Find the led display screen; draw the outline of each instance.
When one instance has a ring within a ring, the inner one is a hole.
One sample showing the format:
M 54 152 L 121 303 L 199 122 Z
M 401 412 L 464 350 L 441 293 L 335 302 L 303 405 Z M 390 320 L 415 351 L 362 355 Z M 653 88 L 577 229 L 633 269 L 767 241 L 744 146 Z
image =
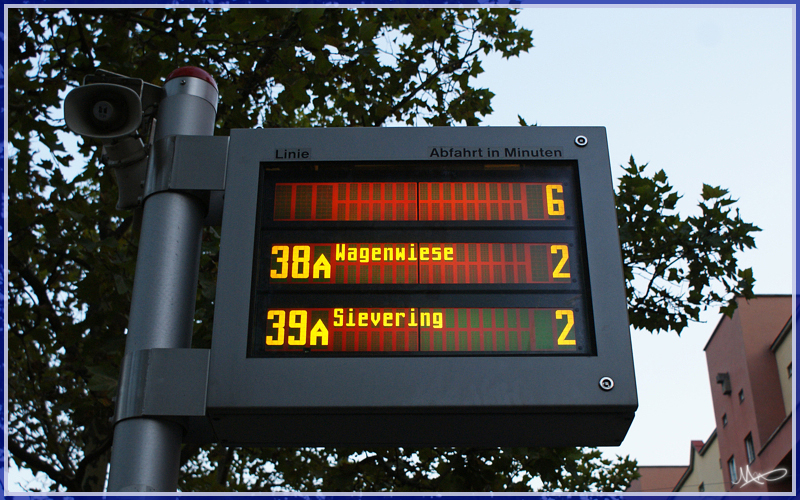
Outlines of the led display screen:
M 294 356 L 583 355 L 592 353 L 591 325 L 574 165 L 535 164 L 487 165 L 460 163 L 373 165 L 264 165 L 260 185 L 260 221 L 255 256 L 254 294 L 248 352 L 249 357 Z
M 463 183 L 421 182 L 362 182 L 357 183 L 280 183 L 275 185 L 274 210 L 274 220 L 301 221 L 401 221 L 542 220 L 563 220 L 565 216 L 563 197 L 563 185 L 559 183 L 504 183 L 470 182 Z
M 254 347 L 259 353 L 280 352 L 307 352 L 370 353 L 391 352 L 414 353 L 462 353 L 576 351 L 575 314 L 572 309 L 516 308 L 313 308 L 293 309 L 267 309 L 264 340 Z
M 571 283 L 570 260 L 570 247 L 566 242 L 554 243 L 380 243 L 272 244 L 269 278 L 271 283 L 313 284 L 450 284 Z

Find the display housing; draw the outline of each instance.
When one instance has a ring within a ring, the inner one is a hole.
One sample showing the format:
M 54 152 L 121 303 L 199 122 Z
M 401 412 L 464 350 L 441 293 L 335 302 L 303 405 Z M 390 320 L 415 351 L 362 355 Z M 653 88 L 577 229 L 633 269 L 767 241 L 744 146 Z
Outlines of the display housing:
M 248 446 L 616 446 L 625 438 L 637 404 L 620 250 L 605 129 L 598 127 L 426 127 L 233 130 L 228 152 L 213 335 L 208 374 L 207 409 L 215 435 L 224 444 Z

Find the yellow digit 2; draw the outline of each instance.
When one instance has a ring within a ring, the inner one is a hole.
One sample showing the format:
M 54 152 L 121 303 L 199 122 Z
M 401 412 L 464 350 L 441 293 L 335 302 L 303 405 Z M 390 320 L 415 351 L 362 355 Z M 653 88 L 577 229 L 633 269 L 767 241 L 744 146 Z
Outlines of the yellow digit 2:
M 570 333 L 574 324 L 574 316 L 572 310 L 556 310 L 555 314 L 556 320 L 560 320 L 566 316 L 567 321 L 566 325 L 562 331 L 557 341 L 558 345 L 576 345 L 576 341 L 573 339 L 567 339 L 568 334 Z
M 270 320 L 277 319 L 277 321 L 271 324 L 272 328 L 277 330 L 277 337 L 267 335 L 266 340 L 266 345 L 274 346 L 283 345 L 285 332 L 285 311 L 281 310 L 272 310 L 267 312 L 267 319 Z
M 272 247 L 272 255 L 278 255 L 276 262 L 281 264 L 280 270 L 272 269 L 270 272 L 270 279 L 284 279 L 288 277 L 288 267 L 289 247 L 285 245 L 277 245 Z
M 564 200 L 559 198 L 559 199 L 554 198 L 554 192 L 559 194 L 563 193 L 563 189 L 561 185 L 546 185 L 546 193 L 547 209 L 548 215 L 555 216 L 560 216 L 565 214 Z
M 568 261 L 568 245 L 552 245 L 550 251 L 551 254 L 555 254 L 560 253 L 560 259 L 553 271 L 552 276 L 554 278 L 570 278 L 570 272 L 563 272 L 564 267 Z

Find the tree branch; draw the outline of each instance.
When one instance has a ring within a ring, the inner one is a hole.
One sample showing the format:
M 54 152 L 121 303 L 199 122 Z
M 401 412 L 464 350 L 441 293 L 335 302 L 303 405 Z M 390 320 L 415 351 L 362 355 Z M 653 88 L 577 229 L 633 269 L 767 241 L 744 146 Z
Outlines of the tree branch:
M 18 273 L 32 289 L 36 295 L 39 302 L 39 306 L 43 308 L 49 321 L 53 327 L 54 333 L 59 335 L 63 327 L 63 325 L 47 293 L 47 288 L 35 274 L 13 254 L 9 253 L 8 257 L 10 266 L 15 267 Z
M 228 483 L 228 476 L 234 453 L 234 449 L 231 447 L 226 447 L 226 451 L 224 456 L 218 464 L 216 479 L 216 483 L 219 485 L 224 486 Z
M 113 440 L 113 431 L 99 446 L 90 452 L 85 454 L 83 459 L 79 462 L 75 477 L 77 483 L 82 484 L 88 468 L 94 462 L 104 454 L 111 448 Z
M 65 471 L 57 469 L 50 464 L 44 461 L 37 455 L 27 451 L 13 440 L 9 439 L 8 444 L 8 451 L 15 457 L 20 460 L 34 472 L 43 472 L 50 478 L 70 491 L 80 491 L 80 486 L 71 475 Z
M 409 90 L 403 98 L 390 108 L 387 113 L 376 121 L 374 126 L 381 126 L 391 116 L 405 105 L 421 91 L 425 89 L 443 73 L 447 71 L 451 73 L 462 66 L 467 59 L 479 52 L 479 48 L 475 50 L 467 53 L 456 61 L 451 62 L 440 67 L 423 82 Z

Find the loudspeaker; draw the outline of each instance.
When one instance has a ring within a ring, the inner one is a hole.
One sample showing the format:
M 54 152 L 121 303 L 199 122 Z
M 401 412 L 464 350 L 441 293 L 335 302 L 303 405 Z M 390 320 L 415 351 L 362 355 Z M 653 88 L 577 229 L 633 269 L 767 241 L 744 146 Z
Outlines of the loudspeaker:
M 113 139 L 130 135 L 140 126 L 142 119 L 142 106 L 140 97 L 135 91 L 128 87 L 120 85 L 107 83 L 97 83 L 84 85 L 73 90 L 66 96 L 64 103 L 64 112 L 66 124 L 71 131 L 83 136 L 98 139 Z

